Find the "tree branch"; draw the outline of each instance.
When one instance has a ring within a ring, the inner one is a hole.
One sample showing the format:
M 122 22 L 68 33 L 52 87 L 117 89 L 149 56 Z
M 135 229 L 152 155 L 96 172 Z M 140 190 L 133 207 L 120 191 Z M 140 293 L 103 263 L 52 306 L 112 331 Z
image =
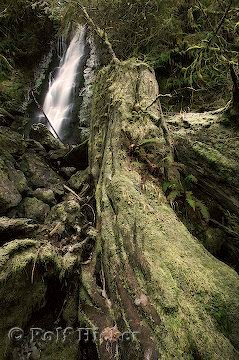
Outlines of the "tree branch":
M 31 94 L 33 98 L 33 99 L 36 104 L 38 108 L 42 113 L 50 126 L 57 138 L 63 143 L 61 139 L 55 130 L 49 119 L 45 113 L 42 107 L 37 100 L 34 94 L 33 90 L 31 90 Z
M 77 2 L 77 6 L 79 6 L 89 26 L 93 29 L 100 39 L 104 42 L 107 47 L 112 59 L 115 63 L 119 63 L 119 60 L 116 55 L 109 40 L 107 33 L 103 30 L 101 29 L 97 26 L 89 15 L 85 7 Z

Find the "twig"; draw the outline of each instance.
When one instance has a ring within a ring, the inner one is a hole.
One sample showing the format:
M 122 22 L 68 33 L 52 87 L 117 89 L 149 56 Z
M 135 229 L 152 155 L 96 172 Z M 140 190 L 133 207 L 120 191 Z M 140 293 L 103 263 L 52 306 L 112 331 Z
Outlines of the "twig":
M 238 233 L 223 225 L 219 222 L 213 219 L 210 219 L 209 221 L 214 224 L 221 228 L 223 230 L 230 235 L 235 238 L 239 239 L 239 235 Z
M 82 199 L 76 192 L 66 185 L 64 183 L 63 187 L 70 192 L 71 192 L 81 203 Z
M 61 139 L 55 130 L 49 119 L 45 113 L 43 109 L 37 100 L 34 94 L 33 90 L 31 90 L 31 93 L 34 100 L 38 108 L 43 114 L 48 123 L 58 139 L 63 143 Z
M 91 210 L 93 214 L 94 222 L 93 221 L 94 225 L 96 221 L 96 215 L 94 209 L 93 209 L 91 205 L 90 207 L 90 205 L 86 203 L 87 204 L 82 205 L 82 209 L 84 206 L 88 206 Z
M 156 99 L 151 102 L 144 110 L 145 111 L 146 111 L 161 97 L 167 97 L 172 98 L 172 95 L 170 94 L 159 94 L 156 98 Z
M 223 24 L 225 19 L 227 16 L 229 11 L 230 11 L 232 4 L 232 0 L 230 0 L 230 1 L 227 8 L 226 9 L 220 21 L 219 22 L 217 27 L 216 30 L 213 31 L 213 35 L 209 41 L 208 42 L 207 46 L 209 47 L 209 46 L 212 41 L 214 36 L 218 37 L 218 33 Z
M 43 245 L 41 245 L 38 250 L 36 256 L 36 258 L 35 258 L 32 270 L 31 277 L 31 284 L 35 283 L 34 282 L 34 274 L 36 266 L 37 259 L 39 255 L 41 249 Z
M 200 1 L 198 0 L 196 0 L 196 1 L 200 8 L 208 23 L 212 31 L 214 32 L 214 29 L 209 18 L 202 5 Z

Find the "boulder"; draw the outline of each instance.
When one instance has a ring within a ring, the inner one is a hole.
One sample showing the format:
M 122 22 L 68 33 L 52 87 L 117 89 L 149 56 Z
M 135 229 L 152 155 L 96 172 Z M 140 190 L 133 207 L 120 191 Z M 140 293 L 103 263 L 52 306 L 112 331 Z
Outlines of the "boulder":
M 47 204 L 52 205 L 56 203 L 55 195 L 54 194 L 53 190 L 45 188 L 39 188 L 32 192 L 32 194 L 33 196 Z
M 11 154 L 15 154 L 19 155 L 24 153 L 26 149 L 26 144 L 22 136 L 18 133 L 14 131 L 7 127 L 1 126 L 0 127 L 0 148 L 6 150 Z
M 33 224 L 31 219 L 21 218 L 16 219 L 12 219 L 7 217 L 0 217 L 0 228 L 1 242 L 5 242 L 5 237 L 9 238 L 10 237 L 15 237 L 15 238 L 19 235 L 25 235 L 32 234 L 34 230 L 38 228 L 38 224 Z
M 27 153 L 22 156 L 22 159 L 20 165 L 21 170 L 23 171 L 25 175 L 29 180 L 30 185 L 34 188 L 40 188 L 38 187 L 48 188 L 53 190 L 55 194 L 62 195 L 64 194 L 63 185 L 63 179 L 49 166 L 44 158 L 34 153 Z
M 40 124 L 36 124 L 32 125 L 29 136 L 32 139 L 39 142 L 45 147 L 47 151 L 50 150 L 63 149 L 66 147 L 65 146 L 59 139 L 55 138 L 52 134 L 48 129 L 46 125 L 39 123 Z
M 9 161 L 5 158 L 1 156 L 0 159 L 0 212 L 3 213 L 9 209 L 18 205 L 22 199 L 21 195 L 19 190 L 21 190 L 26 186 L 20 172 L 17 171 Z M 18 181 L 21 177 L 22 182 L 19 183 Z
M 44 222 L 46 215 L 49 213 L 50 209 L 49 205 L 46 204 L 42 201 L 38 199 L 33 197 L 33 198 L 29 197 L 25 198 L 20 206 L 23 212 L 24 216 L 28 218 L 36 221 L 40 223 Z
M 81 170 L 77 172 L 73 175 L 71 177 L 68 182 L 70 186 L 71 187 L 75 190 L 80 190 L 82 187 L 84 183 L 86 183 L 89 177 L 89 170 L 88 168 L 85 170 Z

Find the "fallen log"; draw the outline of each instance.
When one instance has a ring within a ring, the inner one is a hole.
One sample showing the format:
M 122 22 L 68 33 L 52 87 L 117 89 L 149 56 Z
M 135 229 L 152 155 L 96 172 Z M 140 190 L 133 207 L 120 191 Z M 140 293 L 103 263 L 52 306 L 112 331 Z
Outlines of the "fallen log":
M 100 71 L 96 81 L 92 114 L 90 149 L 90 169 L 95 181 L 96 189 L 97 227 L 98 232 L 96 252 L 91 262 L 82 269 L 82 286 L 80 300 L 80 320 L 91 326 L 98 328 L 101 335 L 97 342 L 98 359 L 187 359 L 191 358 L 204 359 L 239 359 L 239 285 L 237 273 L 210 254 L 189 232 L 176 216 L 168 204 L 157 180 L 150 175 L 141 173 L 139 164 L 129 153 L 126 138 L 131 140 L 133 144 L 141 144 L 144 140 L 157 137 L 162 140 L 162 147 L 155 146 L 151 149 L 156 159 L 163 159 L 168 150 L 161 128 L 154 123 L 151 116 L 140 111 L 140 107 L 145 109 L 158 95 L 158 86 L 152 70 L 145 65 L 129 62 L 109 66 Z M 137 334 L 132 341 L 117 341 L 126 331 Z M 158 119 L 160 109 L 156 103 L 150 108 Z M 140 104 L 137 112 L 134 104 Z M 140 186 L 144 175 L 144 187 Z

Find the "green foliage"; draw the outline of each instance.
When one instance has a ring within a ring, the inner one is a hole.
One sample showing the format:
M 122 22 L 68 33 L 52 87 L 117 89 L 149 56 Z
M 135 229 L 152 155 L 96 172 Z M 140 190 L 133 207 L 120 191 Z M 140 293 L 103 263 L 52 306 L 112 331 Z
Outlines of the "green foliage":
M 34 2 L 34 6 L 38 6 L 46 11 L 51 16 L 58 19 L 67 25 L 70 21 L 85 22 L 79 4 L 84 6 L 96 25 L 106 31 L 118 58 L 123 59 L 136 56 L 148 62 L 156 68 L 160 83 L 161 92 L 172 92 L 174 96 L 171 100 L 163 98 L 163 105 L 169 107 L 176 104 L 178 108 L 195 108 L 204 103 L 204 109 L 212 106 L 219 107 L 223 105 L 223 97 L 226 102 L 230 94 L 225 99 L 225 93 L 230 93 L 231 81 L 229 76 L 228 65 L 230 61 L 234 62 L 238 59 L 239 42 L 238 7 L 236 1 L 232 1 L 231 7 L 228 6 L 230 0 L 167 0 L 128 0 L 43 0 Z
M 27 0 L 21 0 L 15 1 L 11 0 L 7 0 L 0 7 L 1 20 L 0 29 L 0 54 L 6 58 L 8 62 L 12 64 L 16 63 L 16 65 L 27 66 L 34 63 L 42 55 L 42 50 L 47 49 L 47 44 L 49 44 L 49 33 L 54 31 L 52 24 L 44 12 L 39 7 L 32 9 L 33 1 Z
M 208 222 L 210 218 L 210 215 L 207 206 L 200 200 L 194 195 L 192 190 L 189 190 L 191 186 L 192 185 L 197 183 L 198 181 L 196 177 L 191 174 L 187 176 L 180 182 L 174 183 L 176 182 L 166 181 L 164 182 L 162 187 L 167 196 L 167 198 L 172 206 L 174 202 L 178 200 L 182 200 L 184 204 L 188 204 L 194 211 L 199 211 L 200 214 L 205 221 Z
M 7 0 L 0 3 L 0 101 L 3 107 L 7 109 L 16 108 L 20 106 L 24 98 L 24 92 L 29 85 L 29 82 L 33 75 L 33 70 L 45 52 L 49 51 L 50 42 L 54 33 L 54 28 L 52 22 L 45 13 L 39 6 L 33 6 L 34 2 L 30 0 Z

